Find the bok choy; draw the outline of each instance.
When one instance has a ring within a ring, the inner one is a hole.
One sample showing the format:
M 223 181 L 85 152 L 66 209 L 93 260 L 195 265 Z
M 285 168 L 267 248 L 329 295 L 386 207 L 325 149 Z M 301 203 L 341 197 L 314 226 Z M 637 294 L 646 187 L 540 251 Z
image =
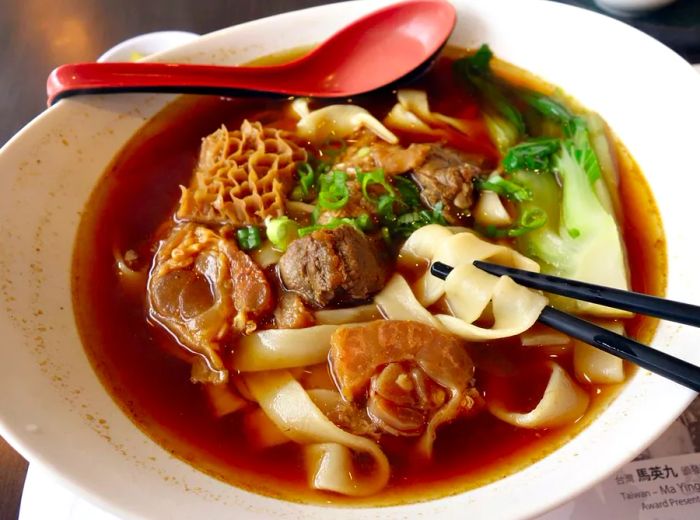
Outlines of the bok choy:
M 483 44 L 475 54 L 456 60 L 453 65 L 453 71 L 459 81 L 465 82 L 475 90 L 484 102 L 484 120 L 492 140 L 502 154 L 509 148 L 516 144 L 526 131 L 525 123 L 522 115 L 509 98 L 505 90 L 494 77 L 490 69 L 490 64 L 493 54 L 489 47 Z
M 591 143 L 585 119 L 570 114 L 566 108 L 551 99 L 541 96 L 536 98 L 535 108 L 541 107 L 542 115 L 556 120 L 562 127 L 564 137 L 558 146 L 543 147 L 541 141 L 530 148 L 531 155 L 522 154 L 515 166 L 520 169 L 512 173 L 513 180 L 533 193 L 532 199 L 521 203 L 521 211 L 527 211 L 530 206 L 542 209 L 548 215 L 545 225 L 518 238 L 519 246 L 524 252 L 540 261 L 543 271 L 559 276 L 622 289 L 628 289 L 627 265 L 620 233 L 613 215 L 608 207 L 602 203 L 597 192 L 606 187 L 602 181 L 600 164 Z M 578 301 L 558 300 L 557 304 L 575 311 L 604 316 L 627 316 L 626 312 Z M 537 165 L 540 171 L 534 172 L 531 165 Z

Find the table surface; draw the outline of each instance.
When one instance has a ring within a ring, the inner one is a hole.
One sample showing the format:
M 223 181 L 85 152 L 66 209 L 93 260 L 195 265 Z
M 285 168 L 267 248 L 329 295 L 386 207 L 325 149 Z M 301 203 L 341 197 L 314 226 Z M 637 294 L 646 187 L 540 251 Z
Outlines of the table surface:
M 0 146 L 45 107 L 45 79 L 51 70 L 62 63 L 95 60 L 104 50 L 132 36 L 157 30 L 182 30 L 203 33 L 249 20 L 282 12 L 333 2 L 329 0 L 220 0 L 212 1 L 188 0 L 63 0 L 59 2 L 42 0 L 0 0 L 0 113 Z M 11 520 L 18 517 L 22 489 L 28 463 L 0 437 L 0 519 Z

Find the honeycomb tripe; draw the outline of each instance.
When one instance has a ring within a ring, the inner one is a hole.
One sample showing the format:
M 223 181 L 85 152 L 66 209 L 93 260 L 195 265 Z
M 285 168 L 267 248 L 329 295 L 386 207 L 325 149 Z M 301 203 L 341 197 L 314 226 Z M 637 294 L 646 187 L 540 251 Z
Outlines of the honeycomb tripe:
M 305 161 L 307 157 L 306 151 L 295 143 L 292 133 L 243 120 L 240 130 L 230 131 L 224 126 L 203 139 L 199 159 L 191 185 L 187 187 L 181 186 L 182 193 L 177 214 L 179 220 L 212 224 L 261 225 L 266 217 L 277 217 L 283 215 L 286 197 L 293 185 L 297 163 Z

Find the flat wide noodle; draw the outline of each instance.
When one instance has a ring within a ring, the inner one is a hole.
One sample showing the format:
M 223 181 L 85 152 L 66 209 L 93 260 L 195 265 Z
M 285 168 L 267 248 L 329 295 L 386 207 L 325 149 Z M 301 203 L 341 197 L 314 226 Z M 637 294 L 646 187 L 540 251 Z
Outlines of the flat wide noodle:
M 574 371 L 577 379 L 582 382 L 587 382 L 599 384 L 610 384 L 621 383 L 624 379 L 624 367 L 622 359 L 587 344 L 574 340 Z M 597 324 L 620 335 L 625 335 L 624 323 L 617 321 L 607 321 L 605 322 L 598 322 Z
M 379 121 L 362 107 L 355 105 L 332 105 L 308 112 L 308 106 L 304 107 L 302 100 L 296 100 L 293 108 L 296 113 L 302 116 L 297 124 L 297 131 L 298 135 L 316 144 L 321 143 L 329 139 L 343 139 L 361 128 L 366 128 L 385 141 L 392 143 L 398 143 L 398 138 Z
M 436 125 L 448 125 L 463 133 L 469 134 L 470 130 L 469 126 L 466 121 L 444 115 L 430 110 L 426 91 L 411 89 L 400 89 L 397 93 L 398 103 L 408 112 L 414 114 L 419 118 L 426 123 Z
M 537 320 L 542 310 L 547 305 L 547 299 L 540 293 L 520 286 L 507 277 L 497 278 L 487 274 L 488 280 L 483 277 L 484 273 L 469 264 L 457 267 L 446 279 L 446 294 L 448 303 L 455 316 L 441 314 L 436 316 L 445 328 L 464 339 L 472 341 L 484 341 L 517 335 L 530 328 Z M 487 308 L 490 301 L 494 320 L 493 326 L 489 328 L 480 327 L 472 324 Z
M 421 305 L 412 292 L 410 287 L 403 277 L 398 274 L 394 274 L 381 292 L 376 295 L 374 299 L 376 303 L 385 317 L 390 320 L 404 320 L 420 322 L 434 327 L 438 329 L 444 329 L 439 321 L 427 310 Z
M 273 421 L 282 432 L 297 443 L 307 445 L 306 454 L 307 469 L 312 487 L 351 496 L 365 496 L 378 492 L 387 484 L 390 472 L 388 460 L 377 444 L 366 438 L 351 434 L 339 428 L 325 416 L 313 402 L 303 388 L 286 370 L 246 374 L 244 377 L 250 391 L 268 417 Z M 368 455 L 374 464 L 371 471 L 358 471 L 352 456 L 353 452 L 358 455 Z
M 425 134 L 439 135 L 439 131 L 432 128 L 425 123 L 415 114 L 404 107 L 398 102 L 387 115 L 383 121 L 387 126 L 396 130 Z
M 425 259 L 432 263 L 438 261 L 454 267 L 464 264 L 471 264 L 475 260 L 484 260 L 539 273 L 539 264 L 514 250 L 505 246 L 490 243 L 469 232 L 454 232 L 449 228 L 437 225 L 429 225 L 419 229 L 412 234 L 401 249 L 402 253 L 406 252 Z M 418 282 L 415 289 L 419 301 L 425 306 L 433 305 L 444 293 L 444 281 L 427 272 Z M 446 233 L 451 232 L 451 237 Z
M 376 304 L 369 304 L 352 307 L 335 309 L 318 310 L 314 313 L 317 324 L 339 324 L 357 323 L 375 320 L 380 318 L 381 316 Z
M 474 260 L 485 260 L 533 271 L 539 271 L 538 264 L 510 248 L 481 240 L 477 235 L 436 225 L 430 225 L 419 229 L 411 235 L 402 248 L 401 254 L 412 255 L 432 262 L 439 261 L 455 267 L 444 281 L 427 272 L 414 286 L 413 293 L 405 281 L 401 282 L 394 279 L 375 299 L 386 315 L 393 319 L 414 319 L 433 325 L 433 321 L 439 321 L 440 327 L 470 341 L 484 341 L 516 335 L 528 329 L 534 324 L 548 300 L 541 293 L 517 285 L 508 277 L 496 277 L 483 272 L 472 265 Z M 424 308 L 436 303 L 444 295 L 453 315 L 441 314 L 434 316 Z M 491 308 L 495 324 L 489 329 L 472 324 Z
M 251 334 L 242 338 L 232 356 L 232 367 L 236 370 L 243 372 L 251 372 L 307 366 L 317 364 L 326 361 L 330 345 L 330 337 L 337 327 L 336 325 L 320 325 L 299 329 L 271 329 Z
M 204 383 L 202 387 L 207 397 L 211 410 L 217 418 L 233 413 L 243 408 L 249 403 L 239 395 L 231 388 L 226 384 L 220 384 Z
M 552 371 L 542 398 L 536 407 L 528 413 L 508 412 L 501 403 L 487 403 L 490 412 L 501 420 L 515 426 L 533 429 L 553 428 L 573 423 L 584 415 L 589 403 L 589 395 L 575 383 L 559 365 L 553 362 L 548 363 Z
M 484 227 L 490 226 L 503 227 L 511 225 L 513 220 L 505 208 L 499 195 L 494 192 L 485 190 L 480 193 L 479 199 L 474 210 L 475 223 Z

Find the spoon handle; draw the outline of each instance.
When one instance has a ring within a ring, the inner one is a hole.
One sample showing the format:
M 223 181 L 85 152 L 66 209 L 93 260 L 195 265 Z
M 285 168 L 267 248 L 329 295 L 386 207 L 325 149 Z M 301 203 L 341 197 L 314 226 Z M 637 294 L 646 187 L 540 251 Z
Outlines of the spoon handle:
M 157 63 L 80 63 L 63 65 L 52 71 L 47 81 L 48 106 L 50 106 L 61 98 L 88 93 L 134 92 L 197 93 L 229 95 L 240 95 L 243 91 L 247 94 L 253 92 L 272 94 L 270 88 L 274 85 L 274 93 L 281 95 L 294 95 L 298 93 L 293 82 L 294 74 L 289 74 L 295 62 L 265 67 L 224 66 L 189 64 Z M 280 73 L 285 73 L 284 81 L 281 81 Z

